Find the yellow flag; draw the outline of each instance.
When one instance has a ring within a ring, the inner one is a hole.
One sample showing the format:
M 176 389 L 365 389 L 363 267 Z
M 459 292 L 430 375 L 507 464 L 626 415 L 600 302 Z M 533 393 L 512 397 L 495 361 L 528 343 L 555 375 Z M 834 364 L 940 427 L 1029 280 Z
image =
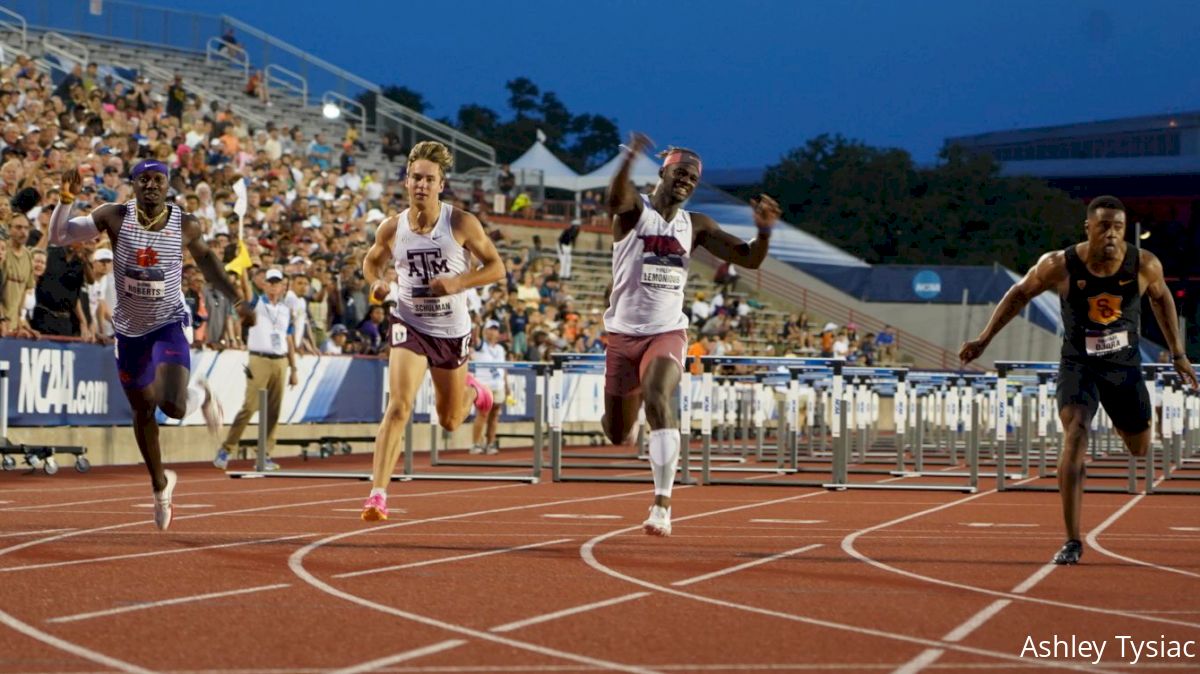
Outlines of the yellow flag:
M 234 259 L 225 265 L 226 272 L 231 271 L 241 276 L 253 265 L 253 261 L 243 240 L 238 240 L 238 254 Z

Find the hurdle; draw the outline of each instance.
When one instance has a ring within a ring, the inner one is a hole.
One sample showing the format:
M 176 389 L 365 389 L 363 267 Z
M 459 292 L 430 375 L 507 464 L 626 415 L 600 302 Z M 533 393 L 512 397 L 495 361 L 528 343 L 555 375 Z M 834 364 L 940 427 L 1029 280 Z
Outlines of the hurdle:
M 653 479 L 648 470 L 649 464 L 637 454 L 616 453 L 610 454 L 582 453 L 571 454 L 564 452 L 563 422 L 579 388 L 578 375 L 603 375 L 605 354 L 553 353 L 551 357 L 551 367 L 547 387 L 547 395 L 551 460 L 551 474 L 553 482 L 596 482 L 651 483 Z M 696 484 L 691 476 L 690 455 L 691 394 L 690 376 L 686 371 L 682 375 L 679 390 L 679 409 L 681 442 L 677 484 Z M 597 474 L 579 475 L 567 474 L 571 470 L 647 470 L 643 476 L 618 476 Z M 574 458 L 608 458 L 618 461 L 605 463 L 569 461 Z M 637 459 L 637 463 L 620 463 L 627 459 Z
M 1170 365 L 1155 364 L 1150 371 L 1157 375 L 1155 379 L 1162 384 L 1161 404 L 1158 451 L 1152 441 L 1147 458 L 1147 475 L 1145 485 L 1145 494 L 1180 495 L 1200 495 L 1200 488 L 1165 487 L 1160 484 L 1156 486 L 1154 464 L 1158 462 L 1163 483 L 1200 480 L 1200 475 L 1191 474 L 1181 475 L 1176 471 L 1191 468 L 1187 462 L 1194 462 L 1194 434 L 1187 432 L 1188 422 L 1196 420 L 1196 392 L 1184 388 L 1183 381 Z
M 449 434 L 439 426 L 436 409 L 431 400 L 427 401 L 430 416 L 429 425 L 431 466 L 474 466 L 528 468 L 533 476 L 540 477 L 543 470 L 545 442 L 543 429 L 545 409 L 545 377 L 550 365 L 543 363 L 509 361 L 493 362 L 473 361 L 468 364 L 472 371 L 485 368 L 512 371 L 528 371 L 534 373 L 535 389 L 533 404 L 533 432 L 530 437 L 533 445 L 532 455 L 530 461 L 512 460 L 495 460 L 446 459 L 442 456 L 437 437 L 442 436 L 442 443 L 448 445 Z
M 531 470 L 530 474 L 511 474 L 433 473 L 434 472 L 418 473 L 414 470 L 414 423 L 411 413 L 404 429 L 402 473 L 390 475 L 390 481 L 412 481 L 417 480 L 491 482 L 522 482 L 534 484 L 540 482 L 540 475 Z M 257 478 L 291 478 L 372 480 L 371 472 L 286 470 L 266 471 L 265 466 L 267 439 L 267 425 L 260 419 L 258 426 L 258 440 L 255 469 L 246 471 L 227 471 L 226 475 L 232 479 Z M 268 408 L 267 389 L 259 389 L 259 416 Z M 388 389 L 385 385 L 382 407 L 384 411 L 387 407 Z
M 54 458 L 55 454 L 65 454 L 74 456 L 74 469 L 80 473 L 87 473 L 91 466 L 85 455 L 88 448 L 80 446 L 37 445 L 11 442 L 8 438 L 9 424 L 9 361 L 0 361 L 0 470 L 7 472 L 17 469 L 16 456 L 22 456 L 28 469 L 26 474 L 32 474 L 40 469 L 47 475 L 55 475 L 60 467 Z
M 1033 372 L 1038 375 L 1038 396 L 1042 396 L 1043 381 L 1048 381 L 1051 375 L 1057 376 L 1059 363 L 1050 361 L 996 361 L 994 365 L 997 372 L 996 384 L 997 412 L 996 425 L 994 431 L 994 443 L 998 465 L 1007 465 L 1007 435 L 1010 404 L 1008 382 L 1010 374 L 1019 371 Z M 1116 487 L 1084 484 L 1084 493 L 1137 493 L 1137 457 L 1128 456 L 1128 473 L 1123 476 L 1104 474 L 1088 475 L 1088 480 L 1099 479 L 1127 479 L 1126 487 Z M 996 491 L 1059 492 L 1058 486 L 1031 484 L 1008 485 L 1004 471 L 997 471 Z M 1050 413 L 1048 401 L 1038 400 L 1039 424 L 1048 425 Z M 1043 441 L 1040 463 L 1044 469 L 1048 446 Z M 1039 477 L 1050 478 L 1057 476 L 1040 470 Z M 1089 446 L 1096 441 L 1093 436 L 1089 441 Z M 1023 465 L 1027 459 L 1019 458 Z M 1025 450 L 1025 444 L 1018 449 Z

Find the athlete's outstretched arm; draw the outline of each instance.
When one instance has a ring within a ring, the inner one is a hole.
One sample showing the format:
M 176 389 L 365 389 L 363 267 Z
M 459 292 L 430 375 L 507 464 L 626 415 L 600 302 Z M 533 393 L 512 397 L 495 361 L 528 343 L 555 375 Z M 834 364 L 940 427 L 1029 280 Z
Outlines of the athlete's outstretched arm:
M 222 264 L 203 239 L 201 226 L 196 218 L 190 214 L 184 213 L 181 220 L 181 227 L 183 242 L 203 275 L 206 282 L 231 301 L 245 325 L 253 325 L 254 321 L 253 309 L 241 299 L 235 286 L 229 279 Z
M 781 212 L 777 203 L 770 197 L 764 194 L 752 201 L 755 221 L 758 233 L 755 239 L 750 242 L 745 242 L 721 229 L 711 217 L 697 213 L 693 213 L 693 224 L 695 228 L 695 246 L 703 247 L 720 259 L 743 268 L 758 269 L 768 254 L 770 233 Z
M 960 360 L 964 365 L 978 358 L 984 351 L 992 339 L 1015 317 L 1020 313 L 1029 302 L 1045 291 L 1053 289 L 1067 277 L 1065 254 L 1059 251 L 1044 254 L 1022 279 L 1010 288 L 997 306 L 985 328 L 975 340 L 964 343 L 960 349 Z
M 632 132 L 629 144 L 624 150 L 625 154 L 621 165 L 611 180 L 607 197 L 607 205 L 610 213 L 613 217 L 613 232 L 615 240 L 620 240 L 635 227 L 643 207 L 642 202 L 636 187 L 631 181 L 630 174 L 638 156 L 645 149 L 653 146 L 653 141 L 641 133 Z
M 430 280 L 430 288 L 435 295 L 451 295 L 468 289 L 498 282 L 506 276 L 503 261 L 492 241 L 487 235 L 477 217 L 472 214 L 455 209 L 456 220 L 453 224 L 454 232 L 462 235 L 462 246 L 481 262 L 482 266 L 459 275 L 436 277 Z
M 1171 354 L 1173 364 L 1180 377 L 1193 388 L 1197 388 L 1198 384 L 1196 374 L 1186 355 L 1186 350 L 1179 328 L 1175 305 L 1170 291 L 1165 282 L 1163 269 L 1160 260 L 1152 252 L 1141 250 L 1140 274 L 1146 281 L 1146 292 L 1153 312 L 1166 341 Z
M 363 261 L 363 275 L 373 296 L 381 302 L 386 298 L 390 290 L 383 279 L 387 264 L 391 257 L 391 248 L 398 224 L 399 216 L 392 216 L 382 221 L 376 232 L 375 242 L 369 250 Z
M 86 216 L 71 218 L 70 214 L 73 208 L 75 196 L 82 185 L 82 178 L 76 168 L 63 172 L 59 203 L 53 209 L 48 227 L 48 235 L 44 237 L 39 247 L 43 248 L 48 244 L 63 246 L 94 239 L 99 236 L 101 231 L 106 228 L 106 224 L 121 208 L 114 204 L 104 204 Z

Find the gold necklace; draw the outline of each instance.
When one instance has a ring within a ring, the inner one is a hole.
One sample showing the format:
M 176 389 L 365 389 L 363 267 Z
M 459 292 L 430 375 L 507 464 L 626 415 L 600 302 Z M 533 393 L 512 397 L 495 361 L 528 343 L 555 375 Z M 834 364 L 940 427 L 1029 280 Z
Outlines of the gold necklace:
M 138 217 L 138 224 L 146 231 L 154 231 L 153 228 L 163 221 L 163 220 L 169 212 L 169 207 L 164 206 L 158 215 L 151 219 L 146 213 L 139 208 L 135 206 Z

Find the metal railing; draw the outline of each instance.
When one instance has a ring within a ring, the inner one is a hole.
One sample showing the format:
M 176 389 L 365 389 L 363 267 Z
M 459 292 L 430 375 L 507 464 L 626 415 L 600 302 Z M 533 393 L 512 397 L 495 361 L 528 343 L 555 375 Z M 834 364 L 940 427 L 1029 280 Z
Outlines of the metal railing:
M 494 148 L 449 126 L 425 116 L 409 108 L 384 97 L 376 91 L 376 128 L 388 125 L 380 120 L 389 120 L 405 128 L 412 129 L 414 143 L 418 140 L 436 140 L 447 145 L 456 159 L 456 171 L 464 171 L 470 168 L 457 161 L 461 153 L 487 166 L 494 166 L 496 162 Z
M 60 61 L 66 60 L 71 63 L 63 63 L 63 70 L 69 71 L 74 64 L 82 66 L 89 62 L 89 51 L 86 45 L 54 31 L 48 31 L 42 35 L 41 41 L 44 52 L 59 57 Z
M 360 137 L 366 137 L 367 111 L 364 105 L 355 100 L 332 91 L 327 91 L 322 96 L 321 102 L 323 111 L 324 106 L 331 104 L 335 105 L 347 119 L 359 126 Z
M 879 333 L 889 326 L 886 322 L 818 293 L 814 292 L 787 278 L 770 270 L 760 269 L 746 276 L 754 279 L 761 289 L 789 300 L 800 307 L 804 312 L 843 324 L 855 323 L 860 328 L 859 332 L 869 331 Z M 959 369 L 959 361 L 957 353 L 910 333 L 896 329 L 898 351 L 911 358 L 916 366 L 943 369 Z M 710 266 L 718 266 L 722 262 L 705 249 L 697 249 L 694 255 L 697 260 Z M 985 370 L 976 364 L 969 364 L 966 369 L 974 371 Z
M 218 37 L 211 37 L 206 41 L 205 57 L 206 63 L 222 60 L 226 61 L 242 70 L 245 78 L 249 78 L 250 63 L 248 54 L 239 46 L 229 44 Z
M 0 7 L 0 29 L 9 31 L 19 35 L 19 49 L 23 51 L 27 49 L 28 39 L 28 26 L 24 17 L 20 14 L 4 7 Z
M 189 83 L 186 88 L 189 92 L 194 94 L 206 101 L 217 101 L 223 104 L 235 113 L 257 128 L 265 128 L 267 119 L 247 108 L 232 101 L 228 98 L 212 92 L 193 83 Z M 147 63 L 140 63 L 140 71 L 152 80 L 157 80 L 165 85 L 173 81 L 174 77 L 173 73 L 161 67 Z
M 276 64 L 269 64 L 263 70 L 263 86 L 274 84 L 298 94 L 303 106 L 307 106 L 309 102 L 308 97 L 308 84 L 305 78 L 294 72 Z

